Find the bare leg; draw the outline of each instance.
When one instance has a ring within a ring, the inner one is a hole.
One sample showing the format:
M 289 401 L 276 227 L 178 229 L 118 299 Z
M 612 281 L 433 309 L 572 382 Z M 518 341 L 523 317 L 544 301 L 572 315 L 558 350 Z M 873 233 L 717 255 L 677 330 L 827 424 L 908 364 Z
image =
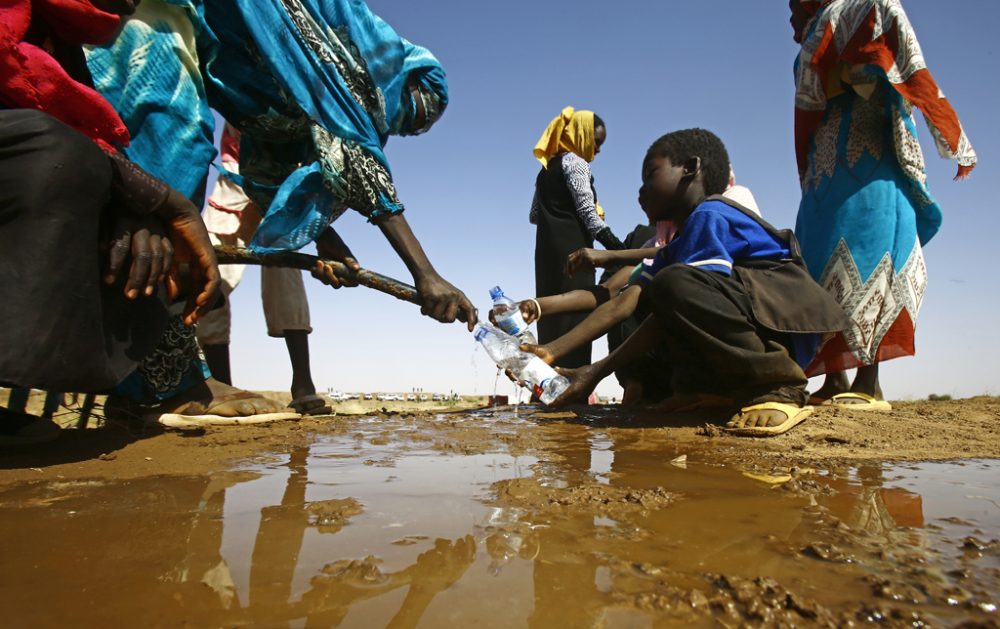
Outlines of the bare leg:
M 232 380 L 230 366 L 229 344 L 217 344 L 215 345 L 204 345 L 202 348 L 206 361 L 212 374 L 215 379 L 225 384 L 232 385 Z
M 837 394 L 847 392 L 850 387 L 846 372 L 842 371 L 832 372 L 827 374 L 823 384 L 820 389 L 812 393 L 810 397 L 825 401 Z
M 291 388 L 291 394 L 294 399 L 316 394 L 316 390 L 312 380 L 309 354 L 308 333 L 304 330 L 284 330 L 284 337 L 288 351 L 293 373 Z
M 850 390 L 854 392 L 867 394 L 877 399 L 884 399 L 879 380 L 879 363 L 874 364 L 859 368 L 856 375 Z

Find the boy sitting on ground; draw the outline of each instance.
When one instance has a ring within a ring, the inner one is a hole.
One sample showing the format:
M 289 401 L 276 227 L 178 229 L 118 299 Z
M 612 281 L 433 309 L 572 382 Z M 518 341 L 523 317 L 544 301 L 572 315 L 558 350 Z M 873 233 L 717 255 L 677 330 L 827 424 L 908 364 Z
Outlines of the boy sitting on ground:
M 649 313 L 645 303 L 639 303 L 640 287 L 627 291 L 632 276 L 642 264 L 635 268 L 636 263 L 650 262 L 660 248 L 672 241 L 678 230 L 672 221 L 655 221 L 647 217 L 648 225 L 639 225 L 625 238 L 626 250 L 579 249 L 570 255 L 566 263 L 566 274 L 603 267 L 605 271 L 598 286 L 520 302 L 519 306 L 526 323 L 539 319 L 541 312 L 554 313 L 585 311 L 592 313 L 563 336 L 533 350 L 551 364 L 558 363 L 562 357 L 581 345 L 589 343 L 606 333 L 609 351 L 613 351 L 634 332 Z M 671 395 L 669 368 L 654 347 L 644 357 L 614 371 L 623 391 L 622 404 L 657 403 Z M 721 194 L 757 215 L 761 214 L 752 192 L 744 186 L 736 184 L 734 172 L 730 166 L 727 189 Z
M 641 269 L 614 308 L 644 300 L 652 313 L 628 339 L 605 359 L 579 369 L 562 371 L 571 378 L 571 386 L 554 404 L 559 405 L 588 394 L 601 379 L 656 347 L 672 366 L 672 387 L 676 394 L 666 409 L 676 410 L 725 401 L 743 406 L 727 425 L 736 432 L 757 435 L 780 434 L 802 421 L 809 413 L 804 368 L 814 356 L 822 334 L 843 329 L 847 324 L 840 308 L 806 272 L 793 235 L 786 230 L 780 232 L 737 203 L 717 195 L 726 189 L 730 161 L 722 141 L 710 132 L 699 128 L 668 133 L 652 144 L 643 162 L 639 202 L 651 220 L 672 220 L 680 228 L 677 236 Z M 599 308 L 590 322 L 596 329 L 602 325 Z

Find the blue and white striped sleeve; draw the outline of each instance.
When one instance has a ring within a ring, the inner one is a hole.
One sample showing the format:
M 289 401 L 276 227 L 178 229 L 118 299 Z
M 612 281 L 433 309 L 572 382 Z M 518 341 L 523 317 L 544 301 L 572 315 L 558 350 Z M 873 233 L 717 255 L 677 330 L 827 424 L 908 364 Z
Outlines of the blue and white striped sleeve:
M 669 255 L 672 262 L 700 268 L 730 276 L 733 268 L 733 259 L 730 247 L 726 245 L 726 237 L 730 234 L 731 226 L 728 220 L 717 212 L 693 212 L 686 221 L 679 236 L 669 245 Z
M 633 283 L 645 286 L 649 284 L 660 270 L 671 264 L 683 264 L 731 276 L 733 265 L 733 258 L 729 248 L 725 243 L 726 236 L 730 234 L 730 223 L 722 216 L 714 212 L 695 212 L 687 220 L 677 238 L 668 245 L 658 250 L 651 263 L 641 265 L 630 279 Z

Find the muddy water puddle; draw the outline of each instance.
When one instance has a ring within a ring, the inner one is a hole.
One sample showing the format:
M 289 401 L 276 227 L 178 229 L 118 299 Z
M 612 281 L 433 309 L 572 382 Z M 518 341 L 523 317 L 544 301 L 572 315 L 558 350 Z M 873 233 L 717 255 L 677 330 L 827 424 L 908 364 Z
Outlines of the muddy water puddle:
M 1000 493 L 996 462 L 973 461 L 819 469 L 741 469 L 707 447 L 678 446 L 660 432 L 600 426 L 601 422 L 567 422 L 523 409 L 519 414 L 483 413 L 418 422 L 399 417 L 355 419 L 331 433 L 318 432 L 302 446 L 238 464 L 217 475 L 36 483 L 0 489 L 0 601 L 5 627 L 523 627 L 832 626 L 874 623 L 884 626 L 953 626 L 965 621 L 994 626 L 1000 586 Z

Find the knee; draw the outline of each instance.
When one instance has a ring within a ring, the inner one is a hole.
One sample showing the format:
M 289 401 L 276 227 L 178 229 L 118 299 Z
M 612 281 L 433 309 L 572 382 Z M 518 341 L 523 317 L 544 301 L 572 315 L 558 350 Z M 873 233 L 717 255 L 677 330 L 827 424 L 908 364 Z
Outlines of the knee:
M 91 139 L 48 114 L 33 110 L 20 110 L 17 123 L 20 127 L 26 153 L 31 154 L 38 167 L 34 173 L 49 191 L 64 191 L 69 197 L 78 199 L 101 198 L 102 188 L 105 195 L 110 184 L 111 171 L 107 156 Z
M 92 140 L 51 115 L 35 110 L 17 110 L 11 121 L 16 123 L 21 130 L 23 137 L 30 138 L 38 138 L 37 150 L 45 151 L 46 155 L 63 163 L 67 160 L 77 158 L 91 151 L 99 153 L 101 151 Z
M 684 304 L 689 301 L 692 291 L 692 287 L 698 284 L 698 274 L 704 272 L 692 267 L 680 264 L 673 264 L 659 271 L 654 277 L 648 288 L 650 305 L 653 311 L 658 317 L 669 314 L 673 314 L 683 309 Z

